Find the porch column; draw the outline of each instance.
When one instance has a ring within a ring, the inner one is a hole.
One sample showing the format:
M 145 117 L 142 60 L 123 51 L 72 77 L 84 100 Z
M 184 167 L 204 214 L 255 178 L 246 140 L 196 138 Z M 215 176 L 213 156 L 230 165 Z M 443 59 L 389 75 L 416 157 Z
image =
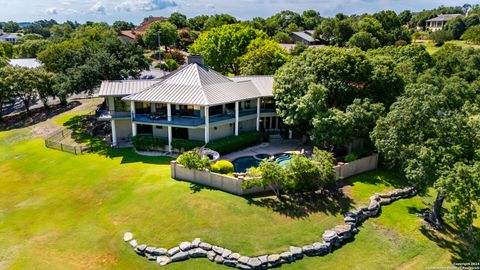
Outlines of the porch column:
M 172 152 L 172 127 L 170 126 L 166 127 L 168 128 L 168 151 L 171 152 Z
M 132 129 L 132 136 L 137 136 L 137 126 L 135 122 L 134 123 L 135 117 L 135 102 L 133 101 L 131 101 L 131 113 Z
M 261 104 L 261 100 L 259 97 L 257 100 L 257 111 L 256 126 L 256 130 L 259 131 L 260 131 L 260 118 Z
M 209 110 L 209 106 L 205 106 L 205 113 L 204 111 L 205 117 L 205 143 L 206 145 L 209 141 Z
M 135 107 L 135 102 L 133 101 L 131 101 L 131 115 L 132 121 L 134 120 L 135 116 L 135 110 L 136 112 Z
M 116 131 L 116 127 L 115 120 L 111 120 L 111 127 L 112 135 L 111 133 L 112 139 L 112 146 L 117 146 L 117 140 Z
M 171 121 L 172 119 L 172 114 L 171 105 L 169 102 L 167 105 L 167 121 Z
M 238 136 L 239 134 L 239 103 L 237 100 L 235 103 L 235 136 Z
M 155 103 L 150 103 L 150 111 L 151 113 L 155 113 L 156 110 Z
M 132 136 L 137 136 L 137 125 L 136 123 L 132 121 Z

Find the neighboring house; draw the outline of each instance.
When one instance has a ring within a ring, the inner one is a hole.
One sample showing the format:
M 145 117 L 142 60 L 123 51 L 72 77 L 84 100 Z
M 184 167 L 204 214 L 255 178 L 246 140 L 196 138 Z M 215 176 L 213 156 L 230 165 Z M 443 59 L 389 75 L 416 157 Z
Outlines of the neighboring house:
M 102 83 L 99 96 L 105 97 L 108 109 L 99 119 L 111 121 L 112 133 L 112 144 L 116 146 L 123 141 L 128 141 L 131 136 L 146 135 L 164 138 L 168 145 L 168 149 L 172 152 L 172 139 L 181 139 L 198 140 L 206 142 L 255 130 L 264 131 L 281 129 L 283 124 L 276 114 L 272 91 L 273 81 L 273 76 L 227 77 L 197 62 L 188 61 L 190 64 L 158 80 L 106 81 Z
M 7 34 L 0 30 L 0 42 L 8 42 L 13 45 L 16 44 L 17 44 L 17 39 L 20 37 L 16 34 Z
M 38 60 L 34 58 L 22 58 L 18 59 L 10 59 L 8 62 L 9 65 L 13 66 L 31 68 L 37 68 L 43 66 L 43 63 L 42 63 Z
M 315 39 L 313 36 L 314 30 L 306 30 L 304 31 L 296 32 L 292 32 L 290 35 L 294 44 L 301 42 L 305 44 L 306 45 L 320 45 L 321 43 L 322 42 L 318 39 Z
M 150 18 L 145 19 L 139 26 L 134 29 L 121 31 L 119 33 L 120 38 L 121 38 L 128 41 L 135 41 L 138 35 L 140 38 L 148 29 L 152 23 L 159 21 L 163 21 L 167 19 L 164 17 L 148 17 Z
M 426 29 L 431 31 L 434 32 L 440 30 L 442 30 L 447 21 L 448 21 L 456 17 L 462 15 L 460 14 L 442 14 L 434 18 L 430 19 L 426 21 Z

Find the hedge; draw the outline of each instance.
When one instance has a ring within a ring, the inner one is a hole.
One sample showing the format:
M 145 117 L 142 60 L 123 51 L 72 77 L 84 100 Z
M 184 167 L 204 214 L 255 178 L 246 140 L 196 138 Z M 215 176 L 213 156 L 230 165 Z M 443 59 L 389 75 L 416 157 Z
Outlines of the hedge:
M 256 145 L 262 142 L 263 136 L 261 132 L 253 131 L 255 132 L 249 132 L 241 134 L 238 136 L 231 136 L 209 142 L 206 147 L 218 152 L 223 155 L 223 154 L 227 154 L 244 148 Z
M 201 147 L 205 144 L 204 143 L 203 141 L 190 140 L 184 139 L 173 139 L 172 142 L 172 147 L 175 149 L 179 149 L 179 150 L 183 148 L 184 151 L 189 151 L 199 147 Z
M 165 140 L 163 138 L 159 138 L 150 136 L 133 136 L 131 141 L 132 141 L 133 146 L 138 150 L 156 150 L 159 148 L 163 148 L 166 144 Z
M 234 172 L 234 166 L 230 161 L 224 160 L 220 160 L 216 162 L 211 166 L 211 171 L 222 174 L 230 174 Z

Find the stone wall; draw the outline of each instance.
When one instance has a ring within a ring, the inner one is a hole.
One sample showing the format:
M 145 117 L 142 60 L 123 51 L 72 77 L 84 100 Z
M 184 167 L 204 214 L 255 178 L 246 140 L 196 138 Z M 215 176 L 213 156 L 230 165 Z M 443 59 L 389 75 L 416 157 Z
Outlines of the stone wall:
M 265 269 L 277 267 L 283 264 L 292 263 L 303 258 L 305 256 L 324 256 L 333 252 L 349 242 L 354 241 L 354 235 L 358 232 L 358 228 L 367 218 L 378 216 L 381 212 L 381 206 L 389 204 L 397 200 L 410 197 L 416 195 L 416 191 L 413 187 L 409 187 L 402 189 L 396 189 L 384 194 L 377 193 L 370 197 L 370 205 L 360 207 L 353 211 L 347 213 L 344 218 L 344 223 L 336 226 L 334 228 L 324 231 L 318 241 L 301 247 L 291 246 L 284 252 L 273 254 L 268 254 L 252 257 L 244 256 L 227 248 L 213 245 L 196 238 L 190 242 L 183 242 L 176 246 L 169 249 L 143 244 L 139 244 L 134 238 L 132 233 L 128 232 L 124 233 L 124 241 L 129 243 L 135 252 L 149 260 L 155 261 L 160 265 L 166 265 L 170 263 L 197 258 L 207 258 L 212 262 L 226 266 L 241 269 Z

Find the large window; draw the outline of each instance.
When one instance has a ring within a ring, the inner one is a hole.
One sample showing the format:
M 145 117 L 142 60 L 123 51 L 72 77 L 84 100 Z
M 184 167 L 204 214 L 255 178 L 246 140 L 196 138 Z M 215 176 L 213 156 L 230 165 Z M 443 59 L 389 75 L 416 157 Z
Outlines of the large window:
M 215 106 L 209 107 L 209 115 L 211 116 L 215 115 L 219 115 L 223 114 L 223 105 L 219 105 Z
M 246 110 L 250 110 L 252 106 L 251 107 L 252 102 L 251 100 L 247 100 L 245 101 L 244 102 L 244 109 Z
M 262 98 L 261 103 L 261 108 L 264 109 L 271 109 L 271 110 L 275 109 L 275 102 L 273 98 L 274 97 L 269 97 L 271 98 Z
M 161 115 L 165 114 L 166 116 L 167 112 L 167 104 L 163 103 L 155 103 L 155 112 L 158 114 L 163 114 Z
M 188 105 L 176 105 L 175 108 L 174 115 L 181 116 L 192 116 L 199 117 L 200 115 L 200 106 Z
M 121 100 L 121 97 L 114 97 L 114 110 L 117 112 L 130 112 L 130 102 L 126 102 Z
M 135 102 L 135 110 L 137 114 L 149 114 L 151 112 L 150 103 L 144 102 Z

